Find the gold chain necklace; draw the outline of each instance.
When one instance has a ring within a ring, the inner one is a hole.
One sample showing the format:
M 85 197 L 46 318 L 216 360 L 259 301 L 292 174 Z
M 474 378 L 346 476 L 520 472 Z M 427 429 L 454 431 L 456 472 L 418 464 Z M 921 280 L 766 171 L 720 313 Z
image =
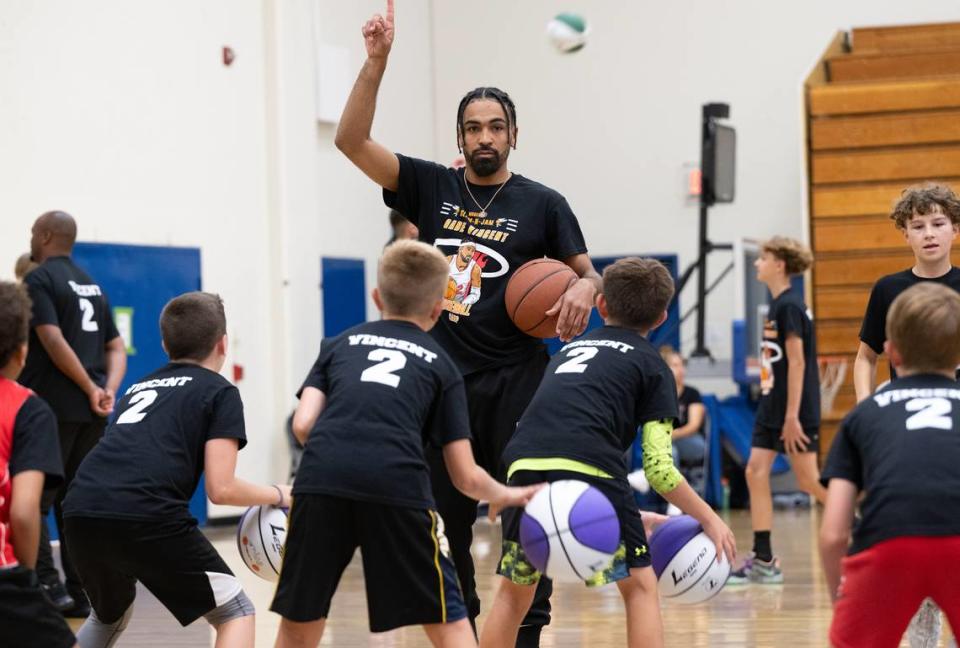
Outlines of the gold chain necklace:
M 509 181 L 512 177 L 512 172 L 508 177 L 499 187 L 488 202 L 486 206 L 481 206 L 470 190 L 468 181 L 466 179 L 466 174 L 464 173 L 463 179 L 466 190 L 473 201 L 480 210 L 478 217 L 482 219 L 487 216 L 487 210 L 497 196 Z

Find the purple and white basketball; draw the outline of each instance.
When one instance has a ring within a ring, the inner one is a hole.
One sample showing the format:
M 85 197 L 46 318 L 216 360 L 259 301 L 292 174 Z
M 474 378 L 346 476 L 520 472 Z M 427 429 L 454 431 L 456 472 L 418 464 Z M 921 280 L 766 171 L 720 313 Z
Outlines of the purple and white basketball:
M 664 522 L 653 533 L 649 543 L 652 563 L 658 582 L 661 596 L 675 602 L 686 604 L 700 603 L 714 597 L 725 585 L 731 569 L 729 561 L 718 562 L 714 543 L 704 532 L 699 522 L 687 515 L 681 515 Z
M 620 524 L 614 507 L 603 493 L 586 483 L 578 480 L 563 480 L 552 483 L 538 492 L 526 506 L 520 522 L 520 542 L 528 559 L 538 570 L 554 580 L 564 582 L 582 582 L 609 566 L 620 543 Z

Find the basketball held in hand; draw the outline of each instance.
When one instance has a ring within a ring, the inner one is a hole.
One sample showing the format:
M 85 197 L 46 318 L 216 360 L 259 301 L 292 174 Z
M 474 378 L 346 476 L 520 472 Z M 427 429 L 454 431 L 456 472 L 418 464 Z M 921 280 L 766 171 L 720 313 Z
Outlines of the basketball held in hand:
M 508 314 L 515 325 L 523 332 L 533 337 L 546 338 L 556 337 L 557 315 L 547 316 L 546 313 L 578 278 L 577 274 L 563 262 L 547 258 L 533 259 L 519 267 L 511 277 L 506 288 L 505 303 Z

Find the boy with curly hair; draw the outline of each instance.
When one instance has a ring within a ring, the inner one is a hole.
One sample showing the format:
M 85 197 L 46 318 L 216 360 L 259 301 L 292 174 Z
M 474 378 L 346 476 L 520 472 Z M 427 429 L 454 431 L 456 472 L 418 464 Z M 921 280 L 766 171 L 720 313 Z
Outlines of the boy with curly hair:
M 761 397 L 757 412 L 746 476 L 750 497 L 751 522 L 754 534 L 753 551 L 742 567 L 731 574 L 729 583 L 783 583 L 783 577 L 779 562 L 772 552 L 771 537 L 773 510 L 770 483 L 771 468 L 779 452 L 786 454 L 801 489 L 823 503 L 827 492 L 819 482 L 817 455 L 819 445 L 820 399 L 815 330 L 811 315 L 801 295 L 791 285 L 791 277 L 805 272 L 813 263 L 813 256 L 807 247 L 795 240 L 778 236 L 765 242 L 755 264 L 758 280 L 766 284 L 773 298 L 764 324 L 761 359 Z

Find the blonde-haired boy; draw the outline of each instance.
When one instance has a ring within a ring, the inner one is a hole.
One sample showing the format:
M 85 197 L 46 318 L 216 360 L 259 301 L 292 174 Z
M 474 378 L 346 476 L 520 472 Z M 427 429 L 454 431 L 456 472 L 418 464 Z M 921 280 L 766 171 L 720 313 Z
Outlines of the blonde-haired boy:
M 461 373 L 428 332 L 440 315 L 448 274 L 447 262 L 437 248 L 408 239 L 389 245 L 382 256 L 373 298 L 384 319 L 361 324 L 323 342 L 317 360 L 299 392 L 300 402 L 293 420 L 293 431 L 306 448 L 293 487 L 297 505 L 292 509 L 280 579 L 271 609 L 282 616 L 276 647 L 315 646 L 320 642 L 338 580 L 359 545 L 363 559 L 371 631 L 380 632 L 407 625 L 422 625 L 433 646 L 476 646 L 444 533 L 443 522 L 436 512 L 423 445 L 441 446 L 454 485 L 468 496 L 491 502 L 491 510 L 525 504 L 539 487 L 509 488 L 498 483 L 473 461 L 466 402 Z
M 773 510 L 770 480 L 771 469 L 778 453 L 786 453 L 801 489 L 821 502 L 825 500 L 825 490 L 819 483 L 817 452 L 819 443 L 820 407 L 819 381 L 814 324 L 801 294 L 791 287 L 791 277 L 803 273 L 813 264 L 813 256 L 806 246 L 793 239 L 776 236 L 762 244 L 761 253 L 755 264 L 758 280 L 766 284 L 773 298 L 764 325 L 761 360 L 761 397 L 757 412 L 746 476 L 750 497 L 751 522 L 754 534 L 753 552 L 741 568 L 731 574 L 730 583 L 759 583 L 774 584 L 784 582 L 779 562 L 773 553 L 771 539 Z
M 954 379 L 954 370 L 960 362 L 960 294 L 939 283 L 925 282 L 903 291 L 894 301 L 887 316 L 885 350 L 899 377 L 861 402 L 843 420 L 824 467 L 822 482 L 829 487 L 820 536 L 820 554 L 835 613 L 830 632 L 831 644 L 838 647 L 897 645 L 917 608 L 925 598 L 930 598 L 946 612 L 955 633 L 960 629 L 960 592 L 955 583 L 955 570 L 948 568 L 960 559 L 960 480 L 956 468 L 960 463 L 960 389 Z M 854 510 L 861 492 L 860 521 L 850 535 Z

